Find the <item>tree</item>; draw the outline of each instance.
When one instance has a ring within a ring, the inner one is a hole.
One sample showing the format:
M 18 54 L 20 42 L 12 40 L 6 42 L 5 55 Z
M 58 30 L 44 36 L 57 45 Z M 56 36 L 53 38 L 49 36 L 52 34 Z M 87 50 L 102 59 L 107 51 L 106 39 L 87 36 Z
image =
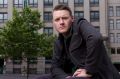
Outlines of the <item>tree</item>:
M 53 46 L 53 42 L 55 38 L 55 37 L 51 35 L 52 36 L 48 36 L 44 34 L 39 33 L 39 31 L 44 25 L 44 24 L 40 19 L 40 12 L 31 10 L 31 9 L 27 7 L 22 10 L 22 13 L 19 13 L 15 8 L 13 11 L 13 15 L 12 20 L 10 20 L 6 23 L 4 27 L 0 29 L 0 55 L 5 58 L 28 58 L 40 56 L 45 56 L 47 58 L 51 58 L 52 56 Z M 27 66 L 29 69 L 29 65 L 28 62 L 30 61 L 27 61 Z M 28 74 L 28 71 L 27 72 Z
M 0 42 L 2 43 L 1 46 L 2 44 L 0 51 L 1 49 L 3 53 L 6 53 L 5 56 L 13 57 L 20 56 L 24 55 L 25 57 L 29 57 L 37 55 L 37 54 L 39 51 L 39 46 L 40 42 L 39 44 L 40 39 L 39 41 L 40 33 L 39 35 L 38 30 L 42 28 L 43 26 L 43 24 L 41 20 L 40 19 L 40 13 L 37 11 L 33 11 L 29 8 L 27 7 L 25 8 L 24 8 L 21 14 L 20 14 L 15 8 L 13 12 L 13 16 L 12 20 L 8 21 L 5 26 L 1 29 L 0 35 L 1 39 Z
M 42 56 L 46 57 L 46 59 L 51 59 L 52 57 L 53 51 L 53 47 L 54 41 L 56 37 L 57 36 L 49 35 L 51 36 L 44 34 L 42 35 L 41 35 L 40 39 L 41 37 L 40 41 L 41 39 L 40 43 L 41 47 L 40 45 L 40 51 L 39 55 Z

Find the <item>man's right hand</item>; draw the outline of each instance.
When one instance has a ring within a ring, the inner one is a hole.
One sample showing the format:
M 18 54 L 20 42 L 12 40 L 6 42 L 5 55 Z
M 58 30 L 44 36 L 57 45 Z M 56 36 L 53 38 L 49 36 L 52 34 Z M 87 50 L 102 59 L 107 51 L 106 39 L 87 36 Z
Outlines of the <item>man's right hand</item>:
M 73 75 L 73 77 L 91 77 L 92 75 L 85 73 L 87 72 L 86 69 L 77 69 Z

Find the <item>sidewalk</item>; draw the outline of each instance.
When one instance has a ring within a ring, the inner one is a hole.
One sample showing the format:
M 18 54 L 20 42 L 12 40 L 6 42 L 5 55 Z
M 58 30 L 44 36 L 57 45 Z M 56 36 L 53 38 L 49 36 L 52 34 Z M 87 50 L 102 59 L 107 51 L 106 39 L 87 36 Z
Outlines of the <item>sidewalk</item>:
M 0 79 L 27 79 L 27 76 L 23 76 L 20 74 L 0 74 Z M 32 75 L 34 74 L 29 74 L 29 75 L 28 79 L 35 79 L 41 75 L 35 75 L 37 74 Z

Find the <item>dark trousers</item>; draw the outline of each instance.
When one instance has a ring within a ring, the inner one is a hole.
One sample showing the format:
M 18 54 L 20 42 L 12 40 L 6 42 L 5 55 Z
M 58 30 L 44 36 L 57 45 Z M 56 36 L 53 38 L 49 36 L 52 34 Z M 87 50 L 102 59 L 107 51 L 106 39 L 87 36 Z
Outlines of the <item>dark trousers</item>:
M 49 74 L 45 74 L 43 75 L 42 75 L 36 79 L 53 79 L 51 75 Z M 90 79 L 92 78 L 84 77 L 72 77 L 68 78 L 64 78 L 67 79 Z

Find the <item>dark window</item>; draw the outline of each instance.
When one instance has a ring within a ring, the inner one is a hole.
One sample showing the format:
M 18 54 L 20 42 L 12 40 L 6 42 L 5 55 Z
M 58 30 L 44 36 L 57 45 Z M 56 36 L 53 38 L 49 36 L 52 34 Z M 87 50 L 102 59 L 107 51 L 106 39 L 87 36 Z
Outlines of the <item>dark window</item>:
M 117 54 L 120 54 L 120 48 L 117 48 Z
M 8 14 L 6 13 L 0 13 L 0 23 L 3 23 L 7 21 L 8 19 Z
M 98 26 L 94 26 L 97 31 L 100 32 L 100 27 Z
M 68 0 L 59 0 L 59 4 L 68 5 Z
M 44 7 L 52 7 L 53 5 L 53 0 L 44 0 Z
M 16 74 L 21 74 L 21 68 L 13 68 L 13 73 Z
M 52 20 L 52 12 L 44 12 L 44 21 L 47 22 L 51 22 Z
M 53 28 L 51 27 L 44 27 L 44 33 L 48 35 L 52 35 L 53 33 Z
M 99 0 L 90 0 L 90 6 L 99 6 Z
M 74 5 L 77 6 L 83 6 L 84 0 L 74 0 Z
M 14 0 L 13 4 L 14 2 L 14 7 L 18 7 L 19 8 L 23 7 L 23 0 Z
M 98 21 L 99 21 L 99 11 L 91 11 L 90 14 L 90 20 L 91 22 Z
M 116 16 L 120 16 L 120 6 L 116 6 Z
M 115 54 L 115 48 L 111 48 L 111 54 Z
M 112 30 L 114 29 L 114 21 L 115 20 L 111 19 L 109 21 L 109 29 Z
M 6 8 L 8 5 L 7 0 L 0 0 L 0 8 Z
M 117 38 L 117 43 L 120 43 L 120 33 L 117 33 L 117 37 L 116 40 Z
M 37 74 L 37 68 L 29 68 L 29 69 L 28 73 L 31 74 Z
M 28 5 L 31 7 L 38 7 L 38 0 L 28 0 Z
M 117 19 L 116 22 L 116 29 L 119 30 L 120 30 L 120 19 Z
M 84 12 L 82 11 L 75 11 L 74 13 L 74 17 L 77 18 L 83 18 L 84 16 Z
M 114 16 L 114 13 L 113 6 L 109 6 L 109 7 L 108 11 L 109 9 L 108 13 L 109 11 L 109 16 Z
M 37 58 L 26 58 L 28 59 L 28 63 L 31 64 L 37 64 Z
M 22 62 L 22 58 L 18 57 L 16 58 L 11 59 L 13 60 L 13 64 L 21 64 Z
M 110 33 L 110 41 L 111 43 L 115 43 L 115 37 L 113 33 Z

